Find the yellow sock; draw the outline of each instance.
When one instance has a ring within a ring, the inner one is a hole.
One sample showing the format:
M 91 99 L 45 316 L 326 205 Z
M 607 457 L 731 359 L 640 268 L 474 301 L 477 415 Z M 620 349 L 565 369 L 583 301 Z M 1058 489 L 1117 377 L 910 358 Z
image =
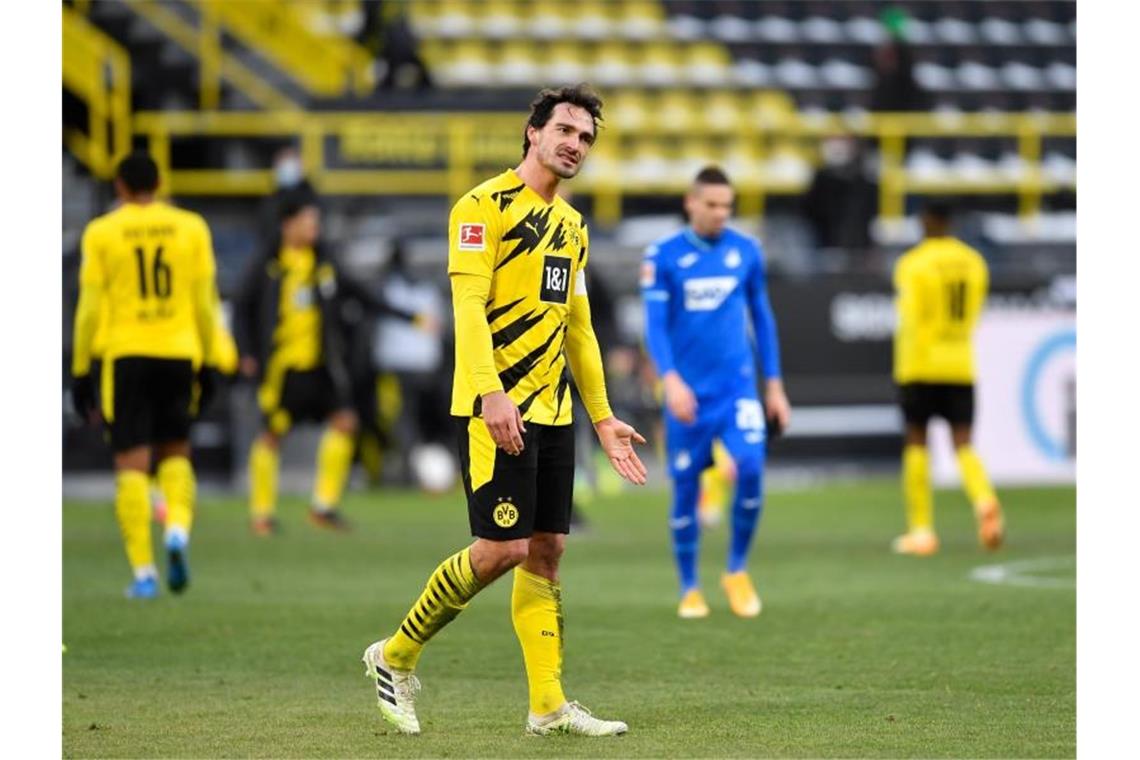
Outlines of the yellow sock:
M 324 432 L 319 445 L 317 456 L 317 472 L 313 496 L 313 502 L 316 507 L 324 509 L 334 508 L 340 501 L 350 472 L 354 448 L 352 437 L 340 431 L 330 428 Z
M 403 670 L 414 670 L 425 643 L 459 614 L 483 587 L 472 570 L 469 547 L 445 559 L 431 575 L 424 590 L 393 636 L 389 638 L 383 653 L 386 661 L 396 668 Z
M 160 464 L 157 471 L 157 480 L 167 506 L 167 515 L 166 526 L 168 532 L 174 529 L 183 531 L 187 537 L 192 527 L 196 494 L 196 482 L 194 470 L 189 459 L 181 456 L 165 458 Z
M 136 577 L 147 574 L 154 575 L 154 558 L 151 540 L 149 482 L 147 475 L 141 471 L 125 470 L 119 472 L 116 477 L 115 513 L 119 524 L 128 560 Z
M 255 517 L 268 517 L 274 513 L 276 507 L 279 455 L 277 450 L 258 439 L 251 448 L 249 464 L 250 496 L 251 513 Z
M 967 445 L 958 448 L 956 453 L 964 488 L 968 498 L 975 510 L 996 501 L 996 496 L 987 475 L 983 464 L 980 458 L 972 447 Z
M 933 498 L 930 477 L 929 456 L 925 446 L 908 445 L 904 447 L 903 460 L 903 472 L 902 476 L 908 531 L 933 530 Z
M 530 712 L 535 715 L 546 715 L 560 708 L 566 702 L 561 685 L 561 675 L 563 640 L 563 624 L 560 585 L 516 566 L 514 573 L 514 582 L 512 596 L 512 621 L 523 652 L 528 680 L 530 700 Z

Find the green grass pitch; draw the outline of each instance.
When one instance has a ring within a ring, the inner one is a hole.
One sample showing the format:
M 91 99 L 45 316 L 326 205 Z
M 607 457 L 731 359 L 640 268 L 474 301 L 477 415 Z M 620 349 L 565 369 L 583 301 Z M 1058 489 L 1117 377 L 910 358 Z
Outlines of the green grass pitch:
M 318 532 L 305 523 L 301 500 L 286 500 L 281 513 L 286 533 L 269 541 L 250 536 L 241 500 L 206 500 L 200 507 L 192 549 L 193 586 L 185 596 L 130 603 L 121 594 L 129 578 L 110 504 L 64 504 L 63 752 L 65 757 L 513 757 L 518 756 L 1075 757 L 1075 493 L 1072 488 L 1004 490 L 1010 544 L 994 556 L 976 548 L 971 513 L 958 492 L 939 492 L 936 511 L 943 551 L 929 560 L 891 556 L 886 547 L 903 523 L 896 482 L 881 480 L 770 494 L 751 566 L 765 605 L 760 619 L 734 619 L 717 584 L 727 542 L 724 526 L 705 534 L 701 574 L 713 613 L 707 620 L 679 621 L 663 491 L 634 490 L 590 504 L 591 532 L 570 539 L 563 569 L 566 628 L 564 680 L 568 697 L 631 725 L 626 737 L 605 739 L 524 737 L 527 696 L 521 654 L 509 619 L 509 578 L 489 588 L 427 648 L 418 671 L 424 686 L 418 705 L 423 736 L 395 736 L 381 720 L 359 659 L 365 646 L 393 629 L 438 561 L 468 541 L 461 495 L 432 498 L 406 491 L 351 495 L 345 506 L 357 529 L 347 536 Z M 978 566 L 1035 561 L 1006 579 L 1034 585 L 984 584 L 969 578 Z

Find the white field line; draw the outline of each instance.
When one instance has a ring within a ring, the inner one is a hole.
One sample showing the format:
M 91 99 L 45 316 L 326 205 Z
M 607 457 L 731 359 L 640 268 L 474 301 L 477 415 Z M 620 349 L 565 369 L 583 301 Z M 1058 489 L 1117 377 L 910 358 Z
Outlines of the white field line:
M 970 572 L 969 577 L 973 581 L 997 585 L 1008 585 L 1037 588 L 1075 589 L 1076 585 L 1075 572 L 1073 578 L 1042 577 L 1036 574 L 1071 568 L 1075 570 L 1076 559 L 1073 555 L 1072 556 L 1046 557 L 977 567 Z

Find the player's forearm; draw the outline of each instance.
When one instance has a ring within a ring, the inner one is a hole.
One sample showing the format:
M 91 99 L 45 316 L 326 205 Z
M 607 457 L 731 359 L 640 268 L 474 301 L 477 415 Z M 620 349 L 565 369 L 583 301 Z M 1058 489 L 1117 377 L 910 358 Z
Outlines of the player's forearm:
M 455 338 L 457 371 L 471 379 L 475 390 L 480 396 L 504 389 L 495 367 L 492 338 L 485 311 L 490 285 L 489 279 L 476 275 L 452 275 L 452 296 L 455 319 Z
M 571 310 L 566 343 L 566 356 L 577 388 L 592 422 L 597 422 L 612 416 L 612 411 L 608 403 L 601 352 L 592 325 L 587 296 L 576 296 Z
M 663 377 L 670 372 L 676 370 L 670 343 L 666 328 L 667 319 L 666 304 L 647 300 L 646 305 L 646 349 L 656 369 L 658 376 Z
M 102 293 L 98 287 L 90 285 L 82 285 L 80 291 L 74 322 L 72 375 L 78 377 L 90 373 L 92 343 L 100 322 Z
M 782 370 L 780 362 L 779 341 L 776 323 L 767 294 L 763 292 L 757 299 L 753 306 L 756 336 L 765 378 L 769 380 L 781 378 Z
M 202 363 L 206 364 L 213 357 L 214 343 L 215 314 L 215 298 L 214 283 L 210 280 L 204 280 L 197 283 L 195 294 L 195 319 L 202 351 Z

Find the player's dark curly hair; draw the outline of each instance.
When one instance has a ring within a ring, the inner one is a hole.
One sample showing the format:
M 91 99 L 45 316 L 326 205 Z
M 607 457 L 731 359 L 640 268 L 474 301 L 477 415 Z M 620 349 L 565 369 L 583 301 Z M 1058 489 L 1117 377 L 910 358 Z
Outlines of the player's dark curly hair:
M 531 105 L 531 112 L 524 131 L 522 152 L 524 159 L 530 147 L 530 141 L 526 133 L 526 128 L 533 127 L 541 129 L 550 119 L 555 106 L 561 103 L 567 103 L 584 109 L 592 116 L 595 134 L 602 119 L 601 112 L 603 102 L 588 84 L 581 83 L 573 86 L 565 86 L 557 89 L 547 88 L 540 91 Z
M 131 193 L 147 193 L 154 192 L 159 184 L 159 171 L 156 163 L 147 153 L 140 150 L 133 152 L 127 156 L 118 164 L 116 176 L 127 188 Z

